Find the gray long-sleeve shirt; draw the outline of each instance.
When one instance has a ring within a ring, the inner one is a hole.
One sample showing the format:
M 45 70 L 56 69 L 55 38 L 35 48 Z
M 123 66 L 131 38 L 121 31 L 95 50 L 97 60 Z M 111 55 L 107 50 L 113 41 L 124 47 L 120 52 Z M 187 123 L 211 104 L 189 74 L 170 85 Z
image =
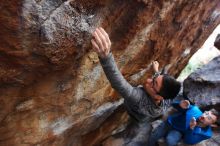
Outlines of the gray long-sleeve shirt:
M 143 87 L 134 87 L 129 84 L 124 78 L 118 68 L 114 60 L 112 53 L 111 53 L 105 58 L 99 58 L 104 71 L 113 88 L 124 98 L 124 103 L 126 106 L 129 114 L 137 120 L 140 121 L 151 121 L 160 116 L 161 116 L 170 104 L 172 102 L 169 100 L 163 100 L 160 105 L 156 105 L 151 98 L 149 94 L 145 91 Z

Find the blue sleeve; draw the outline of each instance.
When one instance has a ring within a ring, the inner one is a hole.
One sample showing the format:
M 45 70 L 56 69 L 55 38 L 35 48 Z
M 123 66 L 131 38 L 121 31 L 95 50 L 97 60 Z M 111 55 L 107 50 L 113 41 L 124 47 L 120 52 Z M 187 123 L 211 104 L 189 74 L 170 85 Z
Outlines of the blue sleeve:
M 184 109 L 180 107 L 180 101 L 176 101 L 172 103 L 172 106 L 180 112 L 184 112 L 188 110 L 189 109 Z
M 191 129 L 187 131 L 184 135 L 184 142 L 187 144 L 196 144 L 204 140 L 211 138 L 211 135 L 205 133 L 207 133 L 207 131 L 206 131 L 201 128 L 198 128 L 201 130 L 194 131 L 196 130 L 191 130 Z

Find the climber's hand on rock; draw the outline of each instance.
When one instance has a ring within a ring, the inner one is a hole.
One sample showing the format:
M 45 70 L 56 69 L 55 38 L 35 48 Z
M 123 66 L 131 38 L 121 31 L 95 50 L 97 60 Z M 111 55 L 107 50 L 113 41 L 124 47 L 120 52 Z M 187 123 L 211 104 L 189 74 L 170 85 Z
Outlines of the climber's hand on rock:
M 96 28 L 96 29 L 93 34 L 92 34 L 94 38 L 91 40 L 92 46 L 94 50 L 98 55 L 99 56 L 102 58 L 104 58 L 108 56 L 111 48 L 111 42 L 108 35 L 104 29 L 100 27 L 98 28 Z
M 153 61 L 152 63 L 152 67 L 154 71 L 154 72 L 158 72 L 159 70 L 159 65 L 158 61 Z

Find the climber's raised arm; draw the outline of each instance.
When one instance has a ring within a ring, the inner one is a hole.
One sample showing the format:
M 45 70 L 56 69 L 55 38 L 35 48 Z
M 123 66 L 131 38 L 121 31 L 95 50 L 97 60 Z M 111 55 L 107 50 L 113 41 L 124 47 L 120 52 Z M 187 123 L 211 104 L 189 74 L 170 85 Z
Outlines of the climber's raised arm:
M 94 31 L 93 36 L 94 37 L 91 41 L 93 49 L 98 55 L 100 60 L 100 62 L 107 77 L 111 84 L 111 86 L 125 98 L 135 97 L 133 96 L 132 96 L 134 88 L 125 80 L 118 68 L 114 60 L 113 54 L 111 52 L 111 42 L 108 35 L 102 27 L 98 28 Z

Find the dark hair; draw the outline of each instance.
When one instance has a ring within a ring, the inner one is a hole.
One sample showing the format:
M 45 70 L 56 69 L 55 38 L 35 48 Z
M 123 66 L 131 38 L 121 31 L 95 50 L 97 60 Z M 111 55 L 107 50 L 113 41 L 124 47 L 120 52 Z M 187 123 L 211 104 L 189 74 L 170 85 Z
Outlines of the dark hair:
M 215 40 L 214 45 L 216 48 L 220 50 L 220 34 L 218 34 Z
M 162 82 L 162 86 L 160 90 L 159 95 L 160 95 L 165 99 L 172 99 L 176 97 L 179 92 L 181 87 L 181 83 L 177 81 L 174 77 L 170 76 L 171 75 L 164 74 L 163 77 Z
M 220 112 L 213 108 L 209 110 L 209 111 L 213 112 L 211 113 L 217 117 L 217 121 L 214 123 L 217 124 L 219 127 L 220 125 Z

